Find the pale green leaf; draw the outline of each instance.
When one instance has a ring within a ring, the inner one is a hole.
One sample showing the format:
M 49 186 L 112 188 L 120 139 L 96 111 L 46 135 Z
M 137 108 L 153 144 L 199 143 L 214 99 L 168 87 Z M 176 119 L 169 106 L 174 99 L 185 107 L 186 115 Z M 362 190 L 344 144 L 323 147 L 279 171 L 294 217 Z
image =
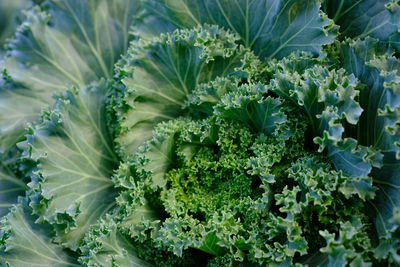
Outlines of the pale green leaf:
M 35 223 L 35 217 L 31 215 L 31 211 L 24 200 L 19 204 L 13 207 L 11 212 L 1 221 L 0 238 L 0 263 L 6 266 L 19 267 L 33 266 L 48 267 L 56 267 L 79 266 L 74 258 L 69 255 L 67 251 L 62 249 L 62 247 L 52 243 L 52 230 L 50 226 L 45 224 L 43 225 Z
M 0 218 L 8 213 L 10 208 L 16 203 L 19 196 L 24 194 L 27 186 L 23 180 L 16 177 L 12 172 L 12 171 L 7 168 L 7 166 L 1 166 L 0 171 Z
M 129 31 L 134 15 L 139 11 L 139 1 L 133 0 L 97 0 L 91 1 L 69 0 L 64 1 L 48 0 L 40 6 L 36 6 L 27 11 L 24 17 L 25 19 L 8 45 L 8 55 L 0 65 L 1 72 L 5 68 L 15 84 L 6 86 L 0 85 L 0 149 L 6 149 L 18 142 L 26 126 L 26 122 L 31 122 L 39 118 L 40 111 L 44 106 L 53 104 L 52 94 L 64 91 L 68 86 L 84 86 L 102 77 L 112 78 L 114 64 L 126 50 L 131 37 Z M 4 2 L 16 2 L 8 0 Z
M 25 132 L 25 128 L 28 122 L 30 122 L 38 118 L 38 115 L 41 109 L 46 106 L 46 103 L 51 103 L 51 97 L 42 91 L 37 91 L 28 89 L 20 85 L 15 84 L 12 80 L 7 80 L 5 81 L 0 81 L 0 153 L 6 153 L 16 142 L 21 141 Z
M 106 122 L 106 112 L 105 101 L 108 84 L 103 81 L 95 85 L 82 89 L 76 93 L 66 92 L 57 102 L 54 108 L 42 114 L 42 122 L 31 129 L 28 138 L 29 149 L 31 157 L 39 162 L 37 174 L 38 178 L 33 177 L 32 188 L 41 194 L 44 199 L 32 204 L 40 215 L 41 219 L 56 225 L 58 241 L 72 249 L 76 249 L 87 229 L 113 206 L 116 194 L 110 177 L 117 162 L 111 139 L 108 133 L 108 126 Z
M 19 22 L 20 22 L 22 10 L 29 7 L 33 1 L 29 0 L 16 0 L 14 1 L 1 1 L 0 4 L 0 46 L 3 46 L 6 42 L 6 40 L 12 36 L 17 27 Z M 0 48 L 0 53 L 2 52 L 2 48 Z
M 43 4 L 41 8 L 35 7 L 26 14 L 26 19 L 9 45 L 9 52 L 10 56 L 5 59 L 5 67 L 14 79 L 33 90 L 45 90 L 50 94 L 55 91 L 63 90 L 65 85 L 75 85 L 82 86 L 101 77 L 112 77 L 113 65 L 126 50 L 130 38 L 129 29 L 134 15 L 138 10 L 138 1 L 122 0 L 114 0 L 110 1 L 102 0 L 88 1 L 70 0 L 62 1 L 50 0 Z

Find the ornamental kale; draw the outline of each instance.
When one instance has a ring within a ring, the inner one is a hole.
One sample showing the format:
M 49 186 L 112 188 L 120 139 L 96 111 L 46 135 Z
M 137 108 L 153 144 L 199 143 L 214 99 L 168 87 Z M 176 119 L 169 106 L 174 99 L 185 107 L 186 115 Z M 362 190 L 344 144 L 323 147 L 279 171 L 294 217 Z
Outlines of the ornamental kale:
M 0 91 L 0 266 L 384 266 L 400 266 L 400 4 L 393 0 L 371 1 L 301 0 L 233 0 L 71 0 L 21 1 L 1 5 L 0 42 L 4 47 L 0 53 L 1 74 Z

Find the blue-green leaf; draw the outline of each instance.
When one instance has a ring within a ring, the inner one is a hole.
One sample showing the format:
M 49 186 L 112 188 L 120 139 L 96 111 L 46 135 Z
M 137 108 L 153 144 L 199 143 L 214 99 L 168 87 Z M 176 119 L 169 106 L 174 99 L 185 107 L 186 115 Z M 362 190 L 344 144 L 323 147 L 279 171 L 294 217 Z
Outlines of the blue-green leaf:
M 391 220 L 394 210 L 400 206 L 400 161 L 399 154 L 400 96 L 399 92 L 400 84 L 400 60 L 389 55 L 386 46 L 381 44 L 375 39 L 368 38 L 364 40 L 347 41 L 340 44 L 339 49 L 339 58 L 344 67 L 349 73 L 353 73 L 365 86 L 360 93 L 360 105 L 366 111 L 360 116 L 360 121 L 356 126 L 349 129 L 349 134 L 353 136 L 363 145 L 373 146 L 375 150 L 380 150 L 383 155 L 382 166 L 378 166 L 372 170 L 371 174 L 378 189 L 376 199 L 370 203 L 375 213 L 375 224 L 381 243 L 381 251 L 380 256 L 386 257 L 391 255 L 397 241 L 389 234 L 394 225 Z M 396 257 L 392 256 L 392 260 L 396 261 Z
M 0 4 L 0 46 L 3 46 L 6 42 L 8 38 L 11 38 L 20 22 L 22 18 L 22 10 L 27 8 L 32 5 L 32 0 L 16 0 L 14 1 L 1 1 Z M 0 47 L 0 58 L 2 57 L 3 47 Z
M 143 35 L 152 35 L 172 30 L 176 28 L 190 28 L 204 24 L 215 24 L 230 30 L 238 34 L 243 44 L 253 50 L 255 54 L 264 59 L 284 57 L 297 50 L 305 50 L 317 55 L 321 54 L 321 46 L 330 43 L 334 40 L 337 28 L 320 9 L 320 2 L 313 0 L 260 0 L 256 1 L 244 0 L 181 0 L 177 1 L 165 0 L 146 0 L 144 4 L 147 16 L 142 25 L 137 26 L 137 31 Z
M 19 204 L 13 207 L 11 211 L 7 216 L 3 218 L 0 224 L 0 265 L 5 266 L 21 267 L 30 266 L 57 267 L 67 267 L 78 266 L 76 259 L 60 246 L 52 243 L 52 228 L 46 224 L 36 224 L 35 216 L 31 215 L 32 212 L 28 205 L 26 200 L 21 200 Z
M 11 170 L 6 166 L 1 166 L 0 171 L 0 218 L 8 213 L 10 208 L 17 202 L 18 197 L 24 194 L 27 187 L 26 183 L 21 179 L 15 176 Z
M 51 96 L 40 90 L 40 91 L 31 90 L 21 85 L 15 84 L 9 77 L 5 77 L 0 82 L 0 153 L 7 153 L 17 142 L 22 140 L 28 122 L 30 122 L 38 118 L 39 111 L 52 101 Z
M 400 5 L 398 1 L 392 0 L 325 0 L 323 4 L 323 9 L 340 27 L 341 37 L 361 38 L 370 37 L 376 38 L 384 42 L 387 42 L 400 49 L 400 44 L 399 40 L 400 36 Z

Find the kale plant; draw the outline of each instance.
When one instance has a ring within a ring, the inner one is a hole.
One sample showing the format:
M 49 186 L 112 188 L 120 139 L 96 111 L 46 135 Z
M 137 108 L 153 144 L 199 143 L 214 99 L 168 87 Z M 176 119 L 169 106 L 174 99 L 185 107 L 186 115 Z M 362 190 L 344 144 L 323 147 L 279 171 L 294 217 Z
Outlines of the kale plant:
M 1 5 L 0 44 L 6 43 L 0 55 L 1 76 L 0 94 L 0 266 L 371 266 L 399 266 L 400 261 L 400 4 L 394 0 L 255 0 L 69 0 L 21 1 Z

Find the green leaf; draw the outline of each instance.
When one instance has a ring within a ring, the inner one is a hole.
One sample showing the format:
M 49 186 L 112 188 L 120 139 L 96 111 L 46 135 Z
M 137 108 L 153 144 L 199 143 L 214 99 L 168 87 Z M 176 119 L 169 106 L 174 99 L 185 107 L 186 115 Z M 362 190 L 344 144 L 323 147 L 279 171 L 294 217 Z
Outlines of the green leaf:
M 321 252 L 328 254 L 328 261 L 326 266 L 332 267 L 337 266 L 345 266 L 348 264 L 351 266 L 372 266 L 372 263 L 368 262 L 368 253 L 370 253 L 370 241 L 367 232 L 363 231 L 364 226 L 359 218 L 353 218 L 352 220 L 340 224 L 340 229 L 338 235 L 332 234 L 325 230 L 319 232 L 325 239 L 327 243 L 326 247 L 321 248 Z
M 8 213 L 10 208 L 17 202 L 18 197 L 24 194 L 27 187 L 26 183 L 21 179 L 17 178 L 7 166 L 1 166 L 0 171 L 0 218 Z
M 19 27 L 14 39 L 8 45 L 8 54 L 1 66 L 1 71 L 5 67 L 16 85 L 6 86 L 0 85 L 0 149 L 6 149 L 18 142 L 27 123 L 39 119 L 40 110 L 47 104 L 51 106 L 54 102 L 52 94 L 61 92 L 71 85 L 82 87 L 102 77 L 112 78 L 114 64 L 126 50 L 131 37 L 129 31 L 134 15 L 139 11 L 139 3 L 135 0 L 97 0 L 91 1 L 69 0 L 64 1 L 50 0 L 40 6 L 35 7 L 26 12 L 24 23 Z M 17 1 L 1 1 L 5 2 L 19 2 Z
M 323 6 L 325 13 L 339 25 L 342 39 L 346 37 L 357 38 L 373 37 L 385 42 L 389 42 L 400 50 L 400 43 L 398 40 L 400 37 L 400 4 L 394 0 L 325 0 Z
M 97 84 L 81 89 L 78 93 L 67 92 L 57 100 L 56 106 L 52 110 L 43 112 L 41 123 L 31 128 L 27 140 L 30 157 L 39 162 L 37 174 L 32 177 L 31 187 L 37 193 L 32 196 L 33 203 L 31 204 L 40 216 L 40 221 L 47 221 L 56 226 L 58 242 L 75 250 L 90 225 L 94 223 L 114 205 L 116 193 L 113 183 L 110 178 L 117 161 L 113 148 L 113 144 L 108 131 L 105 102 L 107 92 L 109 85 L 103 81 Z
M 360 95 L 360 103 L 365 112 L 360 116 L 360 121 L 356 126 L 349 129 L 348 133 L 355 137 L 363 145 L 369 145 L 382 152 L 383 156 L 382 166 L 373 169 L 371 174 L 378 189 L 376 199 L 370 203 L 375 214 L 375 223 L 381 243 L 380 247 L 386 247 L 385 251 L 380 254 L 383 258 L 389 256 L 395 242 L 391 239 L 390 230 L 394 225 L 390 219 L 393 215 L 394 209 L 400 206 L 400 163 L 399 154 L 400 96 L 399 92 L 400 84 L 400 61 L 389 54 L 386 46 L 371 38 L 367 38 L 363 40 L 347 41 L 339 44 L 339 58 L 344 67 L 349 73 L 353 73 L 365 86 Z M 383 246 L 384 242 L 390 246 Z
M 108 216 L 105 220 L 101 220 L 99 224 L 93 226 L 85 238 L 85 243 L 82 249 L 84 255 L 80 258 L 80 262 L 85 266 L 102 266 L 106 267 L 127 266 L 139 266 L 137 267 L 154 266 L 149 263 L 139 258 L 137 254 L 138 247 L 135 247 L 131 238 L 118 229 L 118 224 L 113 220 L 112 216 Z
M 378 114 L 379 109 L 384 109 L 387 101 L 391 101 L 391 96 L 389 90 L 384 88 L 385 77 L 380 75 L 381 70 L 367 63 L 371 60 L 381 56 L 389 52 L 387 46 L 379 44 L 378 40 L 367 38 L 364 40 L 349 40 L 339 45 L 339 58 L 343 67 L 347 72 L 355 75 L 365 86 L 360 93 L 359 103 L 365 111 L 361 116 L 360 120 L 353 134 L 361 144 L 375 145 L 379 146 L 380 136 L 384 134 L 385 130 L 384 124 L 382 124 L 382 118 Z M 386 99 L 386 95 L 390 98 Z
M 302 107 L 308 117 L 311 129 L 316 141 L 320 146 L 321 151 L 326 147 L 329 155 L 337 168 L 355 176 L 364 177 L 368 175 L 371 170 L 373 164 L 378 164 L 379 158 L 379 153 L 375 153 L 373 149 L 365 147 L 357 147 L 357 140 L 349 137 L 344 138 L 345 125 L 354 125 L 358 122 L 363 110 L 358 102 L 356 101 L 359 94 L 358 87 L 358 83 L 354 75 L 349 75 L 342 69 L 330 71 L 328 67 L 314 64 L 309 65 L 310 59 L 304 58 L 305 64 L 294 64 L 292 59 L 297 57 L 295 54 L 279 62 L 269 64 L 275 73 L 274 78 L 272 82 L 273 86 L 271 90 L 283 98 L 293 102 L 294 104 Z M 310 66 L 305 69 L 304 66 Z
M 305 50 L 317 55 L 321 54 L 321 46 L 330 43 L 334 40 L 337 28 L 320 9 L 320 2 L 315 0 L 280 0 L 276 1 L 268 0 L 251 1 L 247 0 L 181 0 L 177 1 L 165 0 L 146 0 L 144 4 L 147 17 L 142 24 L 136 27 L 138 32 L 145 35 L 154 35 L 160 32 L 170 31 L 176 28 L 191 28 L 195 26 L 206 24 L 215 24 L 230 30 L 238 34 L 243 44 L 253 50 L 256 55 L 264 59 L 284 57 L 297 50 Z
M 400 60 L 392 56 L 376 57 L 367 63 L 367 64 L 380 70 L 380 75 L 383 79 L 383 83 L 381 86 L 381 95 L 383 99 L 379 101 L 377 115 L 377 124 L 374 128 L 383 128 L 376 137 L 375 145 L 380 147 L 383 151 L 395 153 L 397 159 L 400 159 Z
M 19 29 L 14 40 L 9 43 L 9 52 L 10 56 L 5 59 L 5 67 L 9 72 L 13 79 L 33 90 L 46 90 L 50 94 L 56 90 L 63 90 L 65 85 L 72 85 L 83 86 L 102 77 L 111 78 L 113 71 L 113 65 L 126 50 L 130 38 L 129 31 L 133 15 L 138 11 L 138 1 L 116 0 L 109 1 L 103 0 L 87 1 L 71 0 L 61 1 L 49 0 L 41 8 L 35 7 L 26 14 L 26 19 Z
M 285 123 L 286 119 L 286 115 L 280 110 L 282 103 L 280 99 L 267 96 L 268 92 L 268 87 L 260 83 L 255 84 L 251 83 L 240 85 L 241 79 L 231 79 L 223 77 L 219 77 L 211 82 L 198 86 L 189 97 L 188 104 L 193 117 L 204 115 L 210 115 L 214 114 L 221 118 L 229 120 L 241 122 L 249 128 L 255 133 L 263 133 L 267 135 L 271 134 L 281 125 Z
M 35 91 L 14 83 L 11 79 L 4 77 L 4 80 L 0 81 L 0 152 L 5 153 L 19 141 L 21 141 L 23 137 L 27 123 L 37 119 L 41 108 L 45 107 L 47 103 L 51 103 L 52 100 L 50 95 L 46 95 L 43 91 Z
M 155 245 L 151 237 L 147 227 L 158 227 L 160 216 L 159 211 L 152 205 L 142 198 L 141 194 L 134 195 L 124 191 L 117 200 L 119 207 L 114 210 L 103 219 L 91 227 L 85 237 L 83 245 L 80 248 L 82 255 L 79 260 L 84 266 L 147 266 L 160 265 L 160 261 L 165 266 L 182 266 L 182 262 L 186 264 L 195 260 L 187 256 L 179 258 L 168 252 L 163 248 Z M 116 178 L 129 180 L 132 173 L 122 167 L 117 171 Z M 121 187 L 125 189 L 129 188 L 128 184 L 124 183 Z
M 184 121 L 178 121 L 171 126 L 166 122 L 161 123 L 153 130 L 158 134 L 143 144 L 138 149 L 138 154 L 127 158 L 127 162 L 120 165 L 119 172 L 120 176 L 116 182 L 118 186 L 122 186 L 128 188 L 136 186 L 129 184 L 130 186 L 127 185 L 127 181 L 123 181 L 125 179 L 129 180 L 128 176 L 132 175 L 134 179 L 138 179 L 137 174 L 145 174 L 144 176 L 150 180 L 146 182 L 153 188 L 164 187 L 166 183 L 164 176 L 176 159 L 175 150 L 175 135 Z M 132 165 L 134 166 L 136 175 L 130 174 Z M 122 181 L 117 181 L 121 179 Z
M 124 60 L 124 65 L 119 68 L 119 72 L 122 74 L 123 82 L 127 89 L 119 114 L 121 119 L 119 135 L 117 141 L 125 154 L 132 153 L 145 141 L 151 138 L 151 132 L 157 123 L 175 118 L 186 113 L 185 108 L 188 96 L 198 85 L 214 79 L 218 76 L 229 76 L 237 73 L 234 69 L 244 65 L 243 61 L 246 56 L 251 58 L 252 54 L 247 50 L 237 45 L 235 36 L 222 30 L 215 26 L 208 26 L 189 30 L 179 30 L 156 38 L 151 41 L 135 43 L 128 52 L 128 56 Z
M 337 142 L 330 140 L 328 136 L 325 131 L 322 137 L 318 137 L 314 138 L 314 142 L 320 146 L 320 149 L 327 147 L 327 153 L 329 157 L 332 161 L 338 170 L 342 170 L 351 175 L 359 177 L 364 177 L 370 174 L 373 166 L 380 166 L 382 161 L 382 155 L 379 150 L 376 150 L 370 147 L 362 146 L 358 144 L 356 139 L 350 138 L 346 138 Z
M 398 264 L 400 263 L 400 258 L 398 255 L 398 245 L 400 241 L 400 236 L 396 236 L 391 234 L 392 229 L 397 226 L 398 228 L 399 222 L 395 223 L 391 219 L 394 215 L 394 211 L 400 207 L 400 161 L 394 157 L 393 154 L 385 154 L 382 168 L 373 170 L 371 175 L 374 179 L 374 184 L 378 187 L 377 194 L 374 200 L 369 202 L 375 218 L 375 226 L 380 239 L 380 243 L 378 249 L 381 251 L 376 256 L 384 258 L 388 257 Z
M 286 115 L 281 110 L 282 102 L 277 98 L 268 97 L 264 98 L 262 94 L 267 92 L 266 88 L 260 84 L 254 85 L 244 85 L 239 87 L 236 92 L 228 93 L 222 97 L 221 104 L 216 106 L 216 109 L 219 116 L 242 123 L 257 133 L 263 133 L 267 135 L 272 134 L 276 128 L 283 124 L 286 120 Z
M 16 29 L 20 21 L 23 9 L 28 8 L 31 4 L 31 0 L 17 0 L 13 1 L 1 1 L 0 6 L 0 46 L 2 46 L 6 43 L 7 39 L 11 37 Z M 2 48 L 0 48 L 0 53 L 2 52 Z
M 68 252 L 52 242 L 52 230 L 51 226 L 44 224 L 36 224 L 35 217 L 31 215 L 31 210 L 24 199 L 19 204 L 13 207 L 11 212 L 1 221 L 0 236 L 0 263 L 6 266 L 20 267 L 29 266 L 60 267 L 75 266 L 79 266 L 74 258 L 70 256 Z

